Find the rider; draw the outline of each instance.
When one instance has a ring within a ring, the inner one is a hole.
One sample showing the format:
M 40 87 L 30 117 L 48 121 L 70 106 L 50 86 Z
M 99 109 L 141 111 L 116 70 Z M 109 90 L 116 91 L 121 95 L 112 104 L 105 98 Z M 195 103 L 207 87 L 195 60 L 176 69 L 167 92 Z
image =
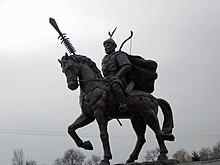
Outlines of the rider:
M 131 64 L 128 58 L 126 53 L 121 51 L 115 51 L 115 49 L 117 46 L 117 45 L 114 40 L 110 37 L 110 38 L 104 41 L 103 46 L 104 44 L 104 49 L 106 53 L 106 54 L 102 60 L 102 70 L 104 77 L 109 78 L 110 80 L 110 89 L 112 90 L 113 94 L 118 102 L 119 104 L 119 111 L 122 112 L 126 111 L 128 110 L 125 99 L 124 92 L 125 83 L 125 79 L 124 75 L 131 69 Z

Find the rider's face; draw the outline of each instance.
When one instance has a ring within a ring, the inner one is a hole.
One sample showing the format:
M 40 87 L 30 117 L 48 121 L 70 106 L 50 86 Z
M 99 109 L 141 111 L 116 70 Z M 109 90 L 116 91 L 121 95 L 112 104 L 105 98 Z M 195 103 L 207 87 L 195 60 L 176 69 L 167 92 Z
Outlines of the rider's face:
M 111 43 L 106 43 L 105 45 L 104 43 L 104 48 L 106 53 L 109 54 L 110 54 L 115 51 L 115 45 Z

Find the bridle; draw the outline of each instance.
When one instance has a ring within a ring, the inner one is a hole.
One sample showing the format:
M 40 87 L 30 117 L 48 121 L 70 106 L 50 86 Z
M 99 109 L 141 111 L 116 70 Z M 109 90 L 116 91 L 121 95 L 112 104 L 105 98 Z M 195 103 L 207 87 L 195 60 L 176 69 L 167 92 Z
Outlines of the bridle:
M 102 80 L 98 79 L 85 79 L 83 80 L 74 80 L 72 81 L 83 82 L 92 82 L 96 81 L 100 82 Z

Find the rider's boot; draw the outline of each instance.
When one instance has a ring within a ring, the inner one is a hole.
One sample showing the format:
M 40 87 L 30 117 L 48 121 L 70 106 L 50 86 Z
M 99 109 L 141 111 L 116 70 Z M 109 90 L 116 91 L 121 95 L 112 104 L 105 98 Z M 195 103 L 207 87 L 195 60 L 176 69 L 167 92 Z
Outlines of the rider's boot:
M 119 110 L 120 112 L 124 112 L 128 110 L 126 103 L 124 94 L 121 88 L 117 88 L 119 89 L 113 91 L 116 98 L 119 104 Z

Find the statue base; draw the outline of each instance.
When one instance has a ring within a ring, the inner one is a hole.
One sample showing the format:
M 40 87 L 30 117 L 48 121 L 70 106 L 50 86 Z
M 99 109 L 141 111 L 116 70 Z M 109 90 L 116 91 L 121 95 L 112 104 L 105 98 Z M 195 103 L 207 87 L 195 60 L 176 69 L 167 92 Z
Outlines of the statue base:
M 136 162 L 124 164 L 120 163 L 114 164 L 115 165 L 172 165 L 179 164 L 179 162 L 177 160 L 173 159 L 170 159 L 166 160 L 162 160 L 154 161 L 148 162 L 150 161 L 142 162 Z

